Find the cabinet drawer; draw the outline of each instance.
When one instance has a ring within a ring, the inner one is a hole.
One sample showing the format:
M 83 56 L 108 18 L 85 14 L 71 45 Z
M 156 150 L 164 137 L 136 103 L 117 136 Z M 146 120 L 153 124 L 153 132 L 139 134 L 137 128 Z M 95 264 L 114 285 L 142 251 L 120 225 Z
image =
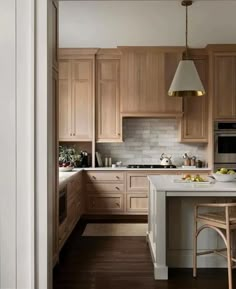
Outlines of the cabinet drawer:
M 95 195 L 90 194 L 87 198 L 87 203 L 88 211 L 91 212 L 117 213 L 125 211 L 124 210 L 124 198 L 123 194 L 103 194 Z
M 93 182 L 100 181 L 115 181 L 119 182 L 124 180 L 124 173 L 122 172 L 88 172 L 87 174 L 88 180 Z
M 93 192 L 108 193 L 112 193 L 117 192 L 115 193 L 120 193 L 124 192 L 124 184 L 116 183 L 89 183 L 91 184 L 87 184 L 86 189 L 87 187 L 87 192 Z
M 147 192 L 149 187 L 149 183 L 148 181 L 147 174 L 139 173 L 127 173 L 127 191 L 134 192 Z
M 143 213 L 147 213 L 148 211 L 148 194 L 142 193 L 143 194 L 139 193 L 137 194 L 131 193 L 133 194 L 127 194 L 127 212 Z

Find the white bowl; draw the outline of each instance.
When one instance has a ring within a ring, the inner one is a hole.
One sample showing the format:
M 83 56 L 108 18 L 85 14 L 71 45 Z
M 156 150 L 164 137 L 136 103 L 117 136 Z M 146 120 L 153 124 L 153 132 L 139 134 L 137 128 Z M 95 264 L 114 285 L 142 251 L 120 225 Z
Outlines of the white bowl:
M 213 176 L 217 181 L 222 182 L 230 182 L 235 180 L 236 182 L 236 174 L 218 174 L 214 173 Z
M 69 172 L 73 170 L 74 168 L 75 167 L 68 166 L 66 167 L 59 167 L 59 171 L 62 172 Z

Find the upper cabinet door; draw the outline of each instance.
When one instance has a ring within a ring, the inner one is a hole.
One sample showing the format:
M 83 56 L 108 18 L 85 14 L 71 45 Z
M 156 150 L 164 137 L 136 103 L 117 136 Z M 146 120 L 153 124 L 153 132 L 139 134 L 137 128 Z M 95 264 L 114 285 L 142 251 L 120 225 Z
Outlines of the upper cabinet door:
M 207 135 L 208 129 L 208 55 L 193 55 L 195 65 L 206 92 L 205 96 L 189 96 L 184 98 L 184 115 L 181 121 L 181 142 L 190 142 L 203 143 L 208 142 L 208 133 Z
M 181 99 L 172 98 L 167 95 L 168 90 L 182 54 L 182 49 L 176 49 L 155 47 L 140 47 L 130 48 L 121 48 L 122 52 L 121 63 L 121 112 L 123 116 L 168 116 L 166 115 L 172 116 L 181 115 L 182 109 L 182 103 Z
M 67 60 L 61 60 L 59 63 L 59 113 L 58 117 L 59 121 L 59 139 L 60 141 L 67 140 L 71 138 L 73 133 L 72 130 L 72 104 L 71 83 L 71 62 Z
M 73 130 L 73 138 L 83 141 L 88 141 L 92 140 L 93 122 L 93 60 L 84 60 L 74 60 L 72 63 L 72 84 L 73 114 L 73 124 L 72 122 Z
M 141 49 L 142 50 L 136 49 L 129 49 L 122 52 L 121 63 L 121 113 L 138 113 L 145 112 L 145 107 L 141 106 L 146 98 L 147 80 L 147 53 Z
M 214 79 L 213 83 L 214 87 L 214 93 L 213 98 L 215 105 L 214 104 L 215 110 L 215 119 L 227 119 L 236 118 L 236 54 L 234 55 L 225 53 L 223 54 L 217 53 L 214 57 Z
M 168 51 L 160 53 L 160 67 L 161 65 L 159 72 L 158 77 L 160 88 L 160 90 L 158 96 L 158 106 L 157 108 L 159 113 L 174 114 L 182 113 L 183 106 L 181 97 L 173 97 L 168 95 L 168 91 L 169 89 L 175 74 L 177 68 L 179 63 L 182 58 L 182 48 L 181 51 Z
M 97 68 L 96 83 L 96 140 L 99 142 L 114 142 L 121 141 L 120 124 L 120 59 L 98 59 L 96 63 Z

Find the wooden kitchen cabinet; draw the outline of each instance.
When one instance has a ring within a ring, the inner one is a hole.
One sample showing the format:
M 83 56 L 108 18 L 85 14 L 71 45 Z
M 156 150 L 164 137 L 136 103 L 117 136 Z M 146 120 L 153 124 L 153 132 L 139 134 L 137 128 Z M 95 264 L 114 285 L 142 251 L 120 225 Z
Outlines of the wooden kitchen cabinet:
M 180 141 L 187 143 L 187 142 L 192 143 L 204 143 L 208 142 L 208 55 L 202 53 L 205 51 L 200 50 L 196 50 L 192 52 L 192 57 L 191 57 L 194 61 L 197 70 L 206 92 L 205 96 L 190 96 L 184 97 L 184 114 L 180 124 Z
M 88 197 L 88 204 L 87 206 L 88 212 L 95 213 L 103 213 L 107 214 L 108 213 L 113 214 L 120 213 L 124 213 L 124 195 L 122 194 L 89 194 Z
M 216 120 L 225 120 L 236 119 L 236 44 L 216 44 L 214 45 L 208 45 L 207 47 L 209 54 L 210 66 L 209 64 L 210 86 L 210 95 L 213 108 L 213 118 Z
M 68 238 L 72 232 L 75 226 L 84 212 L 84 201 L 83 190 L 82 177 L 82 173 L 80 173 L 72 178 L 67 184 L 67 216 L 63 223 L 59 225 L 58 241 L 59 245 L 59 250 L 61 249 Z
M 96 142 L 120 142 L 122 141 L 120 109 L 120 51 L 117 49 L 100 49 L 96 56 Z
M 127 196 L 127 204 L 126 208 L 128 213 L 132 213 L 143 214 L 141 213 L 147 214 L 148 210 L 148 193 L 128 193 Z
M 214 69 L 215 73 L 214 74 L 214 97 L 215 119 L 229 119 L 236 118 L 236 51 L 234 55 L 227 55 L 227 53 L 222 53 L 224 54 L 219 53 L 214 56 Z
M 115 171 L 117 172 L 105 171 L 88 171 L 87 174 L 86 191 L 87 201 L 86 212 L 89 214 L 124 214 L 125 210 L 125 172 Z
M 182 57 L 183 48 L 159 47 L 120 47 L 122 52 L 121 63 L 121 112 L 122 116 L 152 116 L 167 117 L 182 116 L 182 98 L 169 97 L 167 93 L 174 75 L 179 62 Z
M 92 141 L 93 135 L 93 124 L 94 114 L 93 110 L 94 98 L 94 86 L 95 58 L 96 49 L 60 49 L 59 74 L 59 141 Z

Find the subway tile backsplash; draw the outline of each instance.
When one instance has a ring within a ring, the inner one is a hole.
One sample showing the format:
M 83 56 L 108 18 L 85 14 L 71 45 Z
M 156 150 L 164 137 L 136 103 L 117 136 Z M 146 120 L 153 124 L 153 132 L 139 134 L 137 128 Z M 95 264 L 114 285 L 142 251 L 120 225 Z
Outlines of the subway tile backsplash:
M 111 155 L 113 164 L 114 162 L 121 161 L 123 165 L 134 164 L 156 164 L 160 163 L 160 156 L 163 152 L 172 156 L 172 163 L 178 166 L 182 165 L 183 161 L 182 154 L 186 152 L 191 156 L 195 156 L 201 160 L 206 161 L 206 144 L 183 144 L 178 142 L 178 124 L 176 119 L 136 118 L 126 118 L 123 122 L 123 135 L 124 143 L 100 143 L 96 145 L 96 151 L 100 152 L 103 158 Z

